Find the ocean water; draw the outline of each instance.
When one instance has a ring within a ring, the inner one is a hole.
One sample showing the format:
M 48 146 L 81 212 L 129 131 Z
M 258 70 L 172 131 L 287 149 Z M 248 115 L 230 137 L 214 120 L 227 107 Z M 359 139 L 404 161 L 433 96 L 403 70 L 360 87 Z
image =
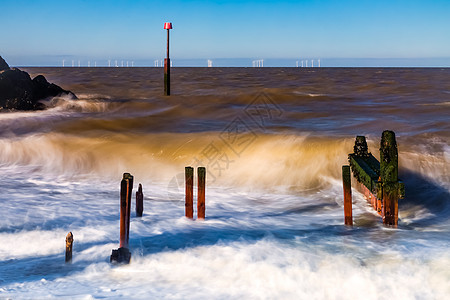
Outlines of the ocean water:
M 43 74 L 48 80 L 76 93 L 80 99 L 55 98 L 47 101 L 48 111 L 0 113 L 0 204 L 0 299 L 31 299 L 54 298 L 92 299 L 109 298 L 170 299 L 448 299 L 450 292 L 450 69 L 390 68 L 172 68 L 172 96 L 163 97 L 162 68 L 23 68 L 32 75 Z M 406 184 L 406 198 L 399 201 L 399 228 L 386 228 L 359 191 L 353 189 L 353 228 L 344 226 L 341 170 L 353 148 L 355 135 L 366 135 L 371 152 L 377 157 L 382 130 L 392 130 L 396 133 L 399 152 L 400 177 Z M 144 216 L 136 219 L 133 202 L 130 229 L 131 264 L 118 266 L 109 264 L 109 256 L 119 243 L 119 195 L 120 181 L 125 171 L 134 175 L 134 192 L 142 182 L 144 193 Z M 206 221 L 188 220 L 184 217 L 184 166 L 207 167 Z M 70 230 L 74 236 L 73 263 L 64 264 L 65 237 Z

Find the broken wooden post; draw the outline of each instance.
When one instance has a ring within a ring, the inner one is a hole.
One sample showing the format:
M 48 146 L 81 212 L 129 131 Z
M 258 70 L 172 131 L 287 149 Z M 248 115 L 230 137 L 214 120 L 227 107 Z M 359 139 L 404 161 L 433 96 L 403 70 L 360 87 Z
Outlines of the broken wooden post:
M 142 217 L 143 213 L 143 195 L 142 186 L 143 185 L 139 184 L 138 190 L 136 193 L 136 216 L 138 217 Z
M 342 168 L 343 187 L 344 195 L 344 207 L 345 225 L 349 225 L 351 226 L 353 225 L 352 214 L 352 200 L 351 185 L 350 166 L 346 165 L 345 164 Z
M 198 167 L 198 189 L 197 196 L 198 194 L 197 205 L 197 211 L 198 215 L 197 219 L 205 219 L 205 190 L 206 172 L 206 168 L 204 167 Z
M 398 222 L 398 203 L 399 193 L 398 170 L 398 152 L 394 131 L 384 131 L 382 135 L 380 147 L 380 177 L 382 182 L 383 196 L 383 223 L 386 225 L 397 226 Z
M 120 263 L 129 263 L 131 256 L 131 254 L 128 249 L 129 239 L 130 214 L 131 206 L 131 196 L 133 184 L 133 176 L 128 173 L 124 173 L 123 178 L 121 182 L 120 197 L 120 248 L 116 250 L 113 250 L 110 259 L 111 262 Z
M 188 218 L 193 219 L 193 171 L 194 173 L 193 168 L 189 166 L 190 167 L 185 167 L 185 216 Z
M 65 261 L 66 263 L 70 263 L 72 260 L 73 239 L 73 235 L 72 232 L 69 232 L 66 237 L 66 244 Z

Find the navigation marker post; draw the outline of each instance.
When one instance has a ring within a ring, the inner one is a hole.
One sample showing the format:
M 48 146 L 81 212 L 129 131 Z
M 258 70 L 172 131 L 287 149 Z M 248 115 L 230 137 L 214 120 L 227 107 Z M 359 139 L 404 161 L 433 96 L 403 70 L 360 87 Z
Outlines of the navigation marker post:
M 165 24 L 164 22 L 164 27 L 167 31 L 167 54 L 165 59 L 164 60 L 164 95 L 166 96 L 170 95 L 170 67 L 169 48 L 169 30 L 173 28 L 172 23 L 168 22 L 166 22 Z

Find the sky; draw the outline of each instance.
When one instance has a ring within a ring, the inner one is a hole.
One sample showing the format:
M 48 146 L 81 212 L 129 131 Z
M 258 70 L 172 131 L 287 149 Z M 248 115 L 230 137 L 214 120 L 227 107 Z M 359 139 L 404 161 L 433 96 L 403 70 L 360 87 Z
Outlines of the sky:
M 154 60 L 161 60 L 165 57 L 166 32 L 163 28 L 164 22 L 173 22 L 173 28 L 170 32 L 170 53 L 172 61 L 182 65 L 205 63 L 208 58 L 219 63 L 251 64 L 252 60 L 265 59 L 265 65 L 292 65 L 302 60 L 321 59 L 322 65 L 383 64 L 450 66 L 450 0 L 407 1 L 401 0 L 346 1 L 329 0 L 279 1 L 175 1 L 66 0 L 0 0 L 0 18 L 1 22 L 0 53 L 11 65 L 23 66 L 40 65 L 61 65 L 64 59 L 66 65 L 94 63 L 105 65 L 109 59 L 117 62 L 127 61 L 137 66 L 154 64 Z

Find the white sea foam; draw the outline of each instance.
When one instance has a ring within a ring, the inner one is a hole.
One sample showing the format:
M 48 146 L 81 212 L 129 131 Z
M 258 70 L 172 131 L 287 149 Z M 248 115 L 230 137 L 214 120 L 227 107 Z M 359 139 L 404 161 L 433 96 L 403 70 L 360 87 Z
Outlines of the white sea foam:
M 230 188 L 226 190 L 211 186 L 207 191 L 207 219 L 203 221 L 191 221 L 183 218 L 184 208 L 181 203 L 167 197 L 167 186 L 162 182 L 144 188 L 144 218 L 135 218 L 132 212 L 130 240 L 133 261 L 127 266 L 111 266 L 108 261 L 112 249 L 118 247 L 118 184 L 98 181 L 89 176 L 69 184 L 63 177 L 27 176 L 23 197 L 8 187 L 0 197 L 5 209 L 1 211 L 0 256 L 0 290 L 2 297 L 95 299 L 104 297 L 193 299 L 197 298 L 310 299 L 345 299 L 349 298 L 380 299 L 387 294 L 399 299 L 444 299 L 450 291 L 448 284 L 450 257 L 446 250 L 447 240 L 435 240 L 432 232 L 420 233 L 402 229 L 394 230 L 383 230 L 378 217 L 373 214 L 361 195 L 354 191 L 354 222 L 361 225 L 351 229 L 343 226 L 341 187 L 339 179 L 328 178 L 329 186 L 319 192 L 305 195 L 291 194 L 274 194 Z M 64 238 L 69 230 L 74 234 L 73 263 L 64 265 Z M 10 177 L 13 185 L 24 181 L 25 175 L 20 172 Z M 366 226 L 368 219 L 375 225 Z

